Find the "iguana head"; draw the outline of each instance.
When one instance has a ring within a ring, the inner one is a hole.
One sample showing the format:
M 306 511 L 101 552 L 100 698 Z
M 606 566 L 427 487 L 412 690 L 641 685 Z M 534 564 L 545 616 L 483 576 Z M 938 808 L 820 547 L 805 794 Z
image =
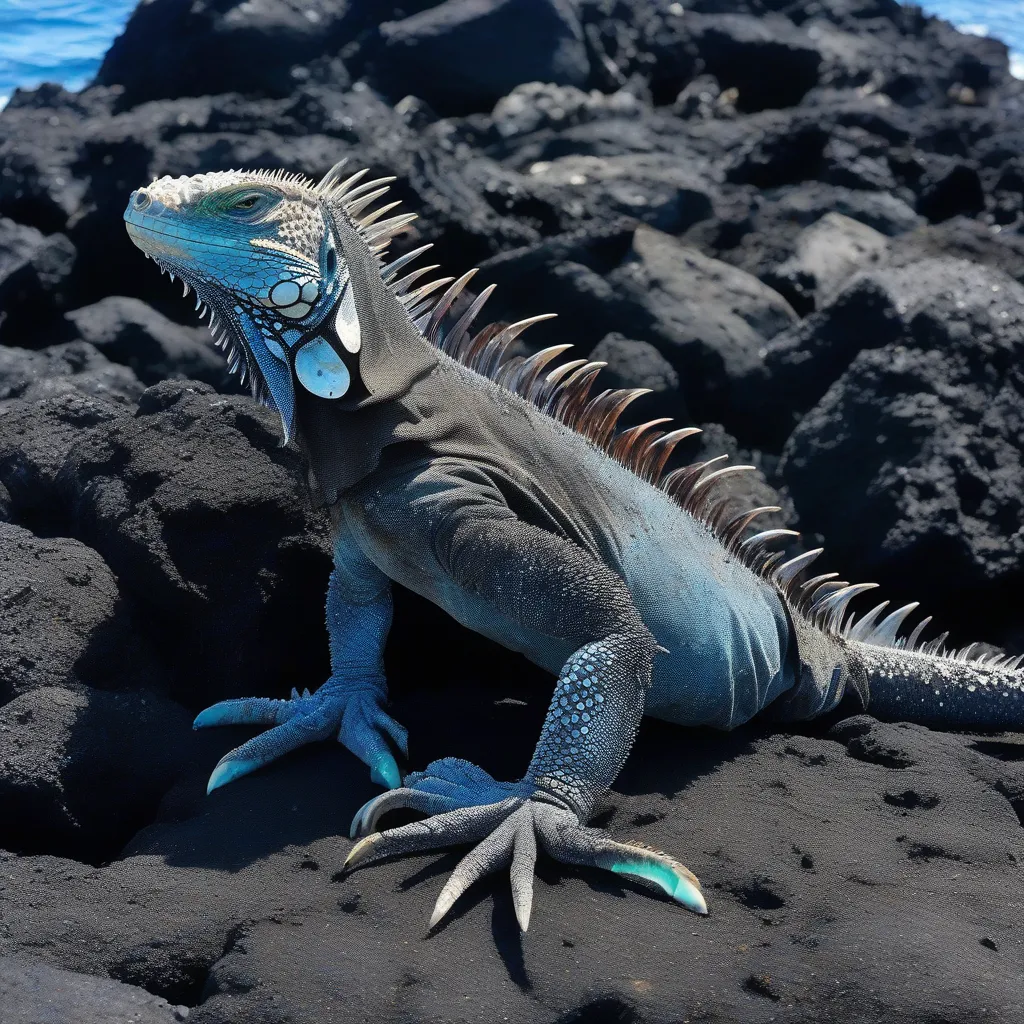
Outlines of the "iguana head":
M 347 229 L 349 253 L 355 243 L 379 273 L 378 253 L 413 215 L 378 221 L 396 202 L 360 218 L 360 214 L 384 192 L 389 178 L 363 182 L 366 170 L 341 181 L 340 163 L 318 184 L 293 173 L 229 171 L 159 179 L 131 194 L 124 216 L 131 240 L 173 278 L 181 278 L 185 294 L 196 291 L 196 308 L 208 312 L 217 343 L 228 350 L 231 370 L 250 380 L 254 395 L 272 403 L 280 411 L 286 440 L 292 431 L 296 385 L 324 399 L 345 396 L 352 384 L 362 337 L 345 251 Z

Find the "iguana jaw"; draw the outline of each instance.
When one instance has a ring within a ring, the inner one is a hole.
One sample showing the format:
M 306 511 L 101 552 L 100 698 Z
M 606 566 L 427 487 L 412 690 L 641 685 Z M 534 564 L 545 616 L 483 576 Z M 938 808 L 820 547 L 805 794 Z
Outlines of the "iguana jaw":
M 200 299 L 204 298 L 202 283 L 192 263 L 186 243 L 169 225 L 163 215 L 163 205 L 157 202 L 155 210 L 153 201 L 143 189 L 132 193 L 124 216 L 127 231 L 133 243 L 149 258 L 155 261 L 163 273 L 169 274 L 173 280 L 180 277 L 183 282 L 183 294 L 188 295 L 190 289 L 194 289 Z

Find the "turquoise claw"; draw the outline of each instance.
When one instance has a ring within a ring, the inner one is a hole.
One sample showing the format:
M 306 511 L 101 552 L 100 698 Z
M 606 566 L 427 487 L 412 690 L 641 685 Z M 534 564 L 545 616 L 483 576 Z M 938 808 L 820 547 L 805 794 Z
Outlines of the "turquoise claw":
M 388 756 L 382 756 L 371 768 L 371 780 L 376 783 L 388 789 L 398 789 L 401 785 L 401 776 L 395 760 Z
M 262 765 L 258 761 L 238 759 L 219 763 L 215 768 L 210 777 L 207 788 L 207 796 L 216 789 L 242 776 L 250 773 Z
M 699 888 L 680 873 L 664 864 L 655 862 L 621 861 L 609 865 L 611 871 L 624 875 L 638 877 L 655 883 L 673 899 L 688 909 L 700 915 L 708 915 L 707 905 Z
M 228 725 L 273 725 L 282 720 L 281 713 L 282 709 L 287 707 L 288 702 L 267 698 L 255 698 L 232 699 L 219 702 L 199 713 L 192 724 L 194 729 Z
M 215 726 L 223 724 L 235 724 L 233 720 L 226 720 L 227 716 L 215 706 L 213 706 L 204 710 L 197 715 L 193 722 L 193 729 L 197 730 L 201 728 Z

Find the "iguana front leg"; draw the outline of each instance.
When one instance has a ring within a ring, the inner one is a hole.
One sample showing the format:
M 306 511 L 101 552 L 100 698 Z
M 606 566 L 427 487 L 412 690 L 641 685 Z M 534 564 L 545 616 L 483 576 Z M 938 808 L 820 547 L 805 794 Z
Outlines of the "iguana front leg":
M 475 879 L 510 865 L 514 904 L 521 929 L 528 927 L 532 903 L 533 867 L 538 847 L 565 863 L 595 866 L 654 882 L 680 903 L 699 913 L 707 913 L 696 877 L 671 856 L 636 845 L 614 841 L 605 832 L 584 827 L 598 797 L 611 785 L 627 757 L 641 719 L 657 643 L 644 625 L 621 578 L 571 542 L 519 521 L 503 505 L 482 520 L 479 508 L 447 538 L 435 539 L 434 549 L 453 580 L 475 598 L 488 601 L 497 616 L 568 641 L 576 649 L 564 664 L 534 756 L 522 781 L 501 784 L 473 765 L 452 758 L 436 762 L 407 778 L 405 787 L 375 799 L 357 813 L 352 834 L 371 832 L 384 812 L 401 806 L 434 815 L 426 820 L 365 837 L 353 848 L 346 863 L 350 869 L 383 857 L 481 841 L 456 868 L 440 895 L 430 922 L 433 927 Z
M 335 539 L 335 567 L 330 577 L 326 605 L 332 675 L 317 691 L 300 693 L 293 689 L 290 701 L 258 697 L 223 701 L 203 711 L 195 720 L 195 728 L 219 725 L 256 724 L 274 727 L 227 753 L 216 765 L 208 784 L 208 792 L 258 768 L 303 744 L 336 735 L 338 740 L 370 767 L 372 780 L 391 789 L 400 785 L 400 775 L 391 744 L 407 757 L 407 731 L 384 711 L 387 689 L 383 665 L 383 648 L 391 624 L 392 606 L 389 579 L 358 550 L 342 527 Z

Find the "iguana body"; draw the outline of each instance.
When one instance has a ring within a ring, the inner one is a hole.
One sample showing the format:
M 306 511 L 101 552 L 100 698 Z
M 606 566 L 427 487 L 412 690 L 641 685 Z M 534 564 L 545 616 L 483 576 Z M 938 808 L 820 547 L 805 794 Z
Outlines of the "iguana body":
M 706 911 L 697 879 L 674 858 L 584 827 L 598 797 L 616 779 L 644 713 L 684 725 L 737 726 L 765 709 L 779 718 L 806 719 L 832 709 L 851 686 L 874 713 L 953 727 L 1024 726 L 1024 679 L 1016 661 L 942 654 L 941 640 L 919 645 L 922 625 L 906 640 L 896 636 L 912 605 L 883 617 L 885 605 L 855 620 L 845 608 L 867 585 L 851 587 L 830 575 L 804 580 L 815 551 L 786 561 L 764 549 L 790 530 L 747 535 L 760 509 L 737 515 L 712 493 L 719 471 L 704 464 L 665 472 L 671 449 L 692 430 L 665 431 L 658 422 L 616 433 L 617 416 L 639 392 L 590 392 L 600 363 L 553 363 L 562 345 L 529 358 L 507 357 L 508 348 L 530 321 L 469 331 L 489 288 L 457 319 L 449 310 L 470 276 L 423 286 L 418 271 L 398 280 L 408 256 L 385 267 L 378 255 L 409 218 L 362 213 L 382 193 L 381 182 L 340 181 L 336 168 L 318 185 L 284 174 L 230 172 L 158 181 L 132 195 L 125 217 L 134 242 L 194 289 L 257 396 L 273 405 L 309 460 L 312 478 L 332 514 L 336 560 L 326 603 L 333 677 L 313 694 L 225 701 L 199 715 L 197 726 L 244 722 L 275 726 L 222 758 L 210 781 L 211 790 L 312 739 L 337 735 L 391 790 L 359 810 L 352 831 L 369 833 L 350 854 L 350 867 L 387 855 L 478 841 L 441 892 L 431 924 L 482 874 L 510 864 L 517 917 L 528 926 L 537 843 L 565 862 L 594 865 L 654 881 L 691 910 Z M 466 625 L 559 675 L 558 684 L 531 764 L 522 781 L 502 784 L 468 763 L 446 758 L 400 781 L 392 745 L 405 752 L 405 730 L 386 715 L 382 651 L 390 623 L 392 579 L 430 599 Z M 431 818 L 382 833 L 373 832 L 380 815 L 395 807 L 415 808 Z

